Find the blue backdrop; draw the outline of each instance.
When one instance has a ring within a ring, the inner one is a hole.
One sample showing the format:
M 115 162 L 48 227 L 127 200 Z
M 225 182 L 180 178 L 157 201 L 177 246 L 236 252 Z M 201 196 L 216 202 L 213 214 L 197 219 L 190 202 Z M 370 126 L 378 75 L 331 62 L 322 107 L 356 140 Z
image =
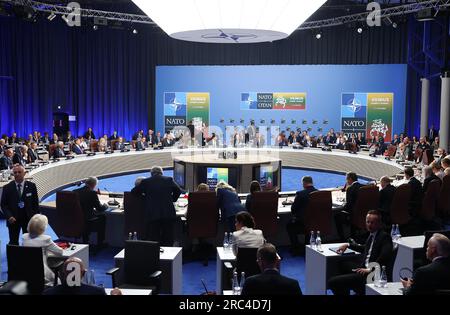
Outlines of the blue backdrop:
M 258 126 L 260 119 L 265 119 L 267 126 L 270 120 L 275 119 L 278 125 L 281 119 L 285 119 L 287 124 L 281 125 L 282 129 L 296 126 L 290 125 L 291 119 L 297 119 L 297 125 L 305 129 L 309 127 L 313 128 L 313 134 L 320 134 L 317 130 L 320 126 L 326 131 L 332 127 L 340 131 L 341 111 L 341 92 L 394 92 L 393 132 L 398 133 L 403 132 L 405 125 L 405 110 L 407 66 L 402 64 L 390 64 L 388 65 L 307 65 L 265 66 L 157 66 L 156 71 L 156 129 L 163 131 L 164 127 L 164 115 L 163 100 L 164 92 L 210 92 L 210 125 L 215 125 L 222 128 L 229 124 L 229 118 L 235 119 L 235 124 L 239 124 L 240 118 L 244 119 L 246 126 L 250 119 L 255 119 Z M 240 102 L 241 94 L 246 92 L 306 92 L 306 110 L 240 110 Z M 318 125 L 312 125 L 312 120 L 318 120 Z M 329 125 L 323 125 L 323 120 L 329 120 Z M 308 124 L 302 125 L 302 119 L 307 120 Z M 225 119 L 225 123 L 220 123 L 221 118 Z

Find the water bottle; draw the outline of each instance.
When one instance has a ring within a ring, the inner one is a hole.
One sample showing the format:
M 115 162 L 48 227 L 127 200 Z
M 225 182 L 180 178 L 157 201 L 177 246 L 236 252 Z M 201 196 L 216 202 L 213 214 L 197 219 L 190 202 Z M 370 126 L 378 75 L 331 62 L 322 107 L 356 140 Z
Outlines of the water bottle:
M 229 233 L 225 232 L 224 240 L 223 241 L 223 245 L 224 251 L 227 251 L 229 246 L 229 243 L 228 234 Z
M 132 232 L 129 232 L 128 239 L 128 240 L 132 240 L 133 238 Z
M 400 225 L 396 224 L 396 241 L 399 241 L 401 237 L 400 228 L 399 230 L 399 226 Z
M 233 232 L 230 232 L 228 238 L 228 249 L 231 250 L 233 249 L 234 240 L 234 236 Z
M 396 229 L 395 224 L 392 224 L 391 233 L 390 232 L 393 243 L 395 241 Z
M 317 231 L 316 240 L 316 247 L 317 251 L 321 252 L 322 251 L 321 242 L 320 231 Z
M 240 293 L 240 289 L 239 284 L 237 273 L 235 270 L 233 273 L 232 285 L 233 295 L 238 295 Z
M 378 264 L 376 267 L 375 265 L 374 280 L 374 286 L 376 287 L 380 287 L 380 268 Z
M 314 233 L 314 231 L 311 231 L 310 238 L 310 243 L 311 249 L 314 249 L 312 250 L 316 249 L 316 239 Z
M 137 232 L 134 232 L 133 236 L 133 240 L 138 240 L 137 236 Z
M 382 266 L 381 276 L 380 277 L 380 281 L 379 283 L 381 288 L 383 288 L 387 287 L 387 281 L 386 266 Z
M 239 286 L 240 288 L 240 293 L 241 293 L 244 286 L 245 280 L 245 272 L 241 272 L 241 277 Z

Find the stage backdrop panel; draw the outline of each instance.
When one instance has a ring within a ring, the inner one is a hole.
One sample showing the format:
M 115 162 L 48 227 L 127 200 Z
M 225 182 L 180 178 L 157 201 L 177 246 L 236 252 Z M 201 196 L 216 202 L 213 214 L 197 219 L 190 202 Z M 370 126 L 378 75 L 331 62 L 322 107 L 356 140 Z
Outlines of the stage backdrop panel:
M 230 124 L 230 119 L 234 120 L 233 125 L 239 125 L 242 118 L 245 126 L 254 118 L 256 125 L 280 125 L 282 130 L 299 127 L 305 130 L 310 128 L 312 134 L 318 135 L 325 132 L 330 128 L 342 130 L 343 119 L 359 119 L 360 114 L 364 116 L 364 125 L 353 123 L 355 131 L 370 133 L 373 124 L 376 129 L 389 128 L 389 135 L 402 132 L 405 125 L 405 110 L 407 66 L 403 64 L 385 64 L 383 65 L 313 65 L 225 66 L 157 66 L 156 71 L 156 129 L 163 132 L 167 125 L 165 121 L 168 104 L 174 103 L 169 98 L 198 92 L 209 93 L 209 124 L 223 128 Z M 352 113 L 348 102 L 355 94 L 363 97 L 363 109 L 358 114 Z M 388 104 L 378 102 L 380 97 L 389 96 Z M 388 119 L 385 126 L 376 125 L 381 119 Z M 181 99 L 181 103 L 187 104 L 188 100 Z M 384 113 L 379 105 L 384 105 Z M 392 107 L 391 111 L 385 109 Z

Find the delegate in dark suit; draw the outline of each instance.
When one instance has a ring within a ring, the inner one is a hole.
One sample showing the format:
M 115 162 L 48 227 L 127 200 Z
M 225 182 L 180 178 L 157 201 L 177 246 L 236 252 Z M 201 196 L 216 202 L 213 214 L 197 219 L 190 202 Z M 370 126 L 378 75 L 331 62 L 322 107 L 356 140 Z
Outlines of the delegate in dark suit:
M 13 164 L 12 159 L 6 156 L 2 156 L 1 158 L 0 156 L 0 170 L 5 170 L 9 168 L 12 168 Z
M 418 268 L 414 273 L 412 286 L 405 291 L 405 295 L 430 294 L 434 294 L 436 290 L 450 290 L 450 257 L 437 257 L 429 264 L 425 266 Z
M 16 153 L 15 153 L 12 160 L 13 164 L 19 164 L 23 166 L 25 166 L 27 163 L 26 159 L 24 157 L 20 151 Z
M 35 150 L 34 150 L 30 148 L 29 150 L 28 148 L 28 163 L 33 163 L 37 160 L 41 160 L 41 159 Z
M 174 225 L 176 218 L 176 211 L 173 202 L 177 201 L 181 193 L 180 187 L 174 182 L 173 178 L 164 176 L 156 173 L 149 178 L 143 180 L 139 185 L 132 189 L 132 193 L 139 195 L 144 195 L 145 201 L 145 218 L 147 226 L 147 239 L 160 242 L 161 246 L 173 246 L 174 236 Z
M 367 274 L 361 274 L 351 271 L 357 268 L 367 268 L 366 261 L 369 263 L 376 262 L 381 266 L 389 266 L 392 260 L 393 248 L 391 236 L 387 233 L 380 229 L 379 229 L 374 236 L 370 234 L 365 244 L 361 245 L 356 243 L 350 244 L 349 248 L 362 253 L 361 259 L 357 262 L 353 262 L 349 261 L 345 262 L 341 265 L 341 270 L 343 275 L 332 277 L 328 282 L 328 287 L 337 295 L 348 295 L 350 289 L 351 289 L 360 295 L 364 295 Z M 372 239 L 374 238 L 372 246 L 371 247 Z M 388 269 L 387 272 L 391 272 Z
M 244 286 L 242 290 L 242 295 L 250 296 L 255 295 L 264 295 L 268 296 L 277 295 L 302 295 L 301 289 L 297 280 L 286 277 L 280 274 L 278 270 L 274 269 L 266 269 L 262 274 L 256 275 L 250 277 L 245 280 Z
M 12 181 L 4 186 L 1 201 L 1 208 L 7 220 L 7 226 L 9 230 L 9 237 L 10 241 L 9 244 L 18 245 L 20 231 L 22 228 L 22 233 L 26 233 L 28 223 L 31 217 L 39 212 L 39 200 L 36 186 L 33 182 L 23 181 L 21 184 L 21 195 L 20 197 L 16 181 Z M 15 222 L 10 224 L 9 220 L 15 218 Z
M 341 207 L 337 208 L 333 210 L 337 232 L 341 240 L 345 240 L 343 228 L 347 220 L 351 214 L 357 198 L 359 189 L 363 185 L 356 181 L 346 188 L 346 203 Z
M 83 154 L 83 150 L 82 149 L 78 144 L 74 144 L 72 147 L 72 151 L 76 154 L 78 155 Z
M 380 190 L 379 201 L 379 210 L 380 210 L 382 214 L 383 222 L 390 225 L 390 221 L 389 217 L 390 213 L 390 209 L 393 199 L 395 192 L 395 188 L 393 185 L 389 184 L 387 186 Z
M 98 244 L 102 244 L 105 238 L 105 229 L 106 219 L 104 211 L 107 209 L 107 205 L 102 205 L 99 200 L 97 192 L 93 190 L 87 186 L 84 186 L 73 191 L 79 195 L 80 204 L 84 214 L 84 219 L 86 224 L 88 228 L 83 236 L 83 241 L 87 243 L 89 234 L 88 231 L 96 231 L 98 234 Z
M 217 191 L 217 204 L 221 211 L 222 220 L 226 220 L 226 223 L 229 230 L 231 232 L 235 230 L 235 215 L 241 211 L 245 211 L 245 208 L 240 201 L 238 194 L 236 192 L 223 188 L 218 188 Z
M 423 191 L 421 182 L 414 177 L 411 177 L 409 180 L 408 185 L 412 186 L 411 187 L 411 198 L 409 203 L 410 213 L 413 216 L 415 216 L 421 206 L 423 195 Z
M 53 154 L 53 158 L 60 158 L 65 157 L 65 153 L 63 149 L 61 147 L 57 147 L 57 149 L 56 147 Z
M 291 245 L 294 248 L 298 248 L 300 244 L 297 235 L 304 233 L 304 213 L 308 203 L 310 194 L 311 193 L 318 190 L 314 186 L 310 186 L 302 190 L 297 192 L 293 203 L 291 207 L 292 219 L 286 226 L 288 234 L 290 239 Z
M 432 175 L 424 179 L 423 186 L 423 193 L 426 193 L 427 189 L 428 191 L 428 186 L 431 181 L 436 180 L 440 182 L 441 184 L 441 179 L 434 174 L 432 174 Z

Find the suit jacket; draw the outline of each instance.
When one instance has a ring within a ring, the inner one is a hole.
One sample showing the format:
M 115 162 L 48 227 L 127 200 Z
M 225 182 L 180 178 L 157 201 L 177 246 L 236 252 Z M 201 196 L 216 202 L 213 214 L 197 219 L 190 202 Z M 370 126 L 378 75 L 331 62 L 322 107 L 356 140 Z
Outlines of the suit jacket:
M 18 144 L 19 143 L 19 139 L 17 138 L 11 138 L 13 137 L 9 138 L 9 141 L 8 141 L 10 145 L 14 144 Z
M 156 141 L 157 143 L 156 135 L 154 134 L 151 135 L 147 134 L 146 138 L 148 142 L 152 145 L 157 144 Z
M 238 248 L 258 248 L 264 244 L 265 240 L 262 230 L 245 227 L 243 227 L 238 231 L 233 232 L 233 251 L 236 256 Z
M 83 152 L 82 148 L 78 145 L 74 144 L 72 147 L 72 151 L 76 154 L 78 155 L 83 154 Z
M 147 223 L 161 220 L 176 220 L 176 212 L 173 204 L 179 197 L 181 193 L 180 187 L 174 182 L 173 178 L 161 175 L 157 175 L 143 180 L 140 184 L 132 189 L 132 193 L 139 195 L 144 195 L 145 201 L 145 214 Z
M 28 163 L 33 163 L 37 160 L 41 160 L 38 155 L 36 151 L 31 149 L 32 148 L 28 149 Z
M 40 142 L 44 143 L 45 144 L 49 144 L 50 142 L 50 138 L 45 137 L 41 137 Z
M 86 186 L 74 190 L 74 192 L 78 193 L 81 207 L 83 210 L 86 222 L 87 221 L 95 218 L 98 213 L 104 212 L 107 208 L 107 206 L 100 203 L 97 193 Z
M 393 185 L 389 184 L 385 188 L 380 190 L 379 201 L 379 207 L 382 212 L 386 213 L 386 214 L 390 212 L 390 207 L 395 193 L 395 189 L 396 189 Z
M 23 166 L 25 166 L 27 162 L 21 152 L 17 152 L 19 153 L 15 153 L 12 160 L 13 164 L 19 164 Z
M 405 294 L 410 295 L 423 294 L 431 294 L 435 293 L 435 290 L 450 290 L 450 257 L 441 257 L 436 259 L 428 265 L 418 268 L 414 273 L 413 282 L 410 288 L 406 290 Z
M 292 216 L 296 218 L 296 219 L 303 220 L 304 216 L 304 212 L 309 201 L 309 194 L 317 190 L 314 186 L 310 186 L 305 189 L 297 192 L 293 203 L 291 207 Z
M 125 149 L 125 144 L 124 142 L 120 143 L 121 142 L 116 142 L 115 145 L 115 149 L 117 150 L 121 150 Z
M 50 286 L 53 285 L 55 273 L 48 267 L 47 260 L 48 254 L 51 253 L 57 256 L 63 256 L 63 249 L 58 246 L 54 243 L 49 235 L 42 234 L 38 236 L 32 237 L 29 233 L 25 233 L 22 237 L 22 245 L 32 247 L 41 247 L 43 251 L 44 265 L 45 280 L 46 284 Z
M 391 236 L 387 233 L 380 229 L 376 234 L 370 257 L 369 258 L 369 262 L 376 262 L 383 266 L 387 266 L 391 263 L 393 252 L 393 247 L 392 240 Z M 353 243 L 355 244 L 350 244 L 350 248 L 356 251 L 363 253 L 361 258 L 360 265 L 363 268 L 365 268 L 365 262 L 368 252 L 370 248 L 369 237 L 364 245 Z
M 170 139 L 170 141 L 168 138 L 164 138 L 162 141 L 162 143 L 163 147 L 167 147 L 175 145 L 174 144 L 174 140 Z
M 250 211 L 251 210 L 252 198 L 252 194 L 247 194 L 246 198 L 245 207 L 247 211 Z
M 347 188 L 346 193 L 346 202 L 343 208 L 343 210 L 348 212 L 351 213 L 356 202 L 356 200 L 358 195 L 359 187 L 360 189 L 363 185 L 358 182 L 354 182 L 352 185 Z
M 115 135 L 115 137 L 113 133 L 108 139 L 109 140 L 118 140 L 119 136 L 120 135 Z
M 409 203 L 410 207 L 411 214 L 414 215 L 416 214 L 421 205 L 423 197 L 423 193 L 422 186 L 421 182 L 414 177 L 410 178 L 410 179 L 408 183 L 411 187 L 411 198 Z
M 136 149 L 139 150 L 143 150 L 148 147 L 148 145 L 145 141 L 144 143 L 140 141 L 139 140 L 136 144 Z
M 91 133 L 87 132 L 84 134 L 84 138 L 87 139 L 96 139 L 95 135 L 92 131 Z
M 85 284 L 82 283 L 79 287 L 73 286 L 75 287 L 70 287 L 66 285 L 59 285 L 45 290 L 42 294 L 45 295 L 68 295 L 66 296 L 73 295 L 106 295 L 106 290 L 102 287 L 93 286 Z
M 0 157 L 0 170 L 5 170 L 13 167 L 13 164 L 12 159 L 5 156 L 1 156 L 3 157 Z
M 245 207 L 242 204 L 237 193 L 226 189 L 221 188 L 217 190 L 217 200 L 218 206 L 221 210 L 221 217 L 226 218 L 234 216 L 241 211 L 245 211 Z
M 302 295 L 301 289 L 297 280 L 286 277 L 282 275 L 276 270 L 265 270 L 263 273 L 249 277 L 246 280 L 241 294 L 246 296 L 257 295 L 264 295 L 268 296 L 277 295 Z
M 64 150 L 59 147 L 57 147 L 57 149 L 56 147 L 53 155 L 53 158 L 60 158 L 65 157 L 65 153 Z
M 12 181 L 3 187 L 3 191 L 1 199 L 1 207 L 4 214 L 7 220 L 12 217 L 18 219 L 20 214 L 18 204 L 20 201 L 24 202 L 24 211 L 26 215 L 27 222 L 31 217 L 39 212 L 39 200 L 36 186 L 33 182 L 25 181 L 21 184 L 24 184 L 21 198 L 19 199 L 16 183 L 15 181 Z M 6 225 L 9 226 L 8 220 Z
M 437 181 L 441 182 L 440 178 L 438 177 L 434 174 L 432 174 L 432 175 L 424 179 L 423 188 L 423 193 L 427 193 L 426 192 L 428 188 L 429 183 L 433 180 L 439 180 Z

